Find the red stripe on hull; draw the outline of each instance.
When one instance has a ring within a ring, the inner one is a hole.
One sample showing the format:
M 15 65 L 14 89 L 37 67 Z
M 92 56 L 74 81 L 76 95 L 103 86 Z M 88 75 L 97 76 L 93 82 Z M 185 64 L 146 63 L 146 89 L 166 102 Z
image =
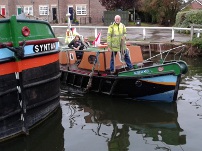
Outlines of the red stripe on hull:
M 45 56 L 42 56 L 34 58 L 30 58 L 30 59 L 23 60 L 16 62 L 10 62 L 2 64 L 0 64 L 0 76 L 3 75 L 10 74 L 16 72 L 21 72 L 22 70 L 26 70 L 32 68 L 43 66 L 57 61 L 59 60 L 59 55 L 58 53 L 56 54 L 49 55 Z
M 39 44 L 52 43 L 60 41 L 56 38 L 50 38 L 48 39 L 44 39 L 36 40 L 32 40 L 26 41 L 26 45 L 38 45 Z M 22 42 L 20 42 L 20 45 L 22 45 Z
M 17 68 L 16 67 L 16 62 L 10 62 L 6 63 L 0 64 L 0 76 L 3 75 L 10 74 L 16 72 Z
M 58 42 L 59 41 L 58 38 L 51 38 L 47 39 L 43 39 L 37 40 L 32 40 L 26 41 L 26 45 L 36 45 L 40 44 L 51 43 Z M 13 47 L 13 44 L 11 42 L 8 42 L 4 43 L 4 44 L 10 47 Z M 20 43 L 19 41 L 19 45 L 22 46 L 23 44 L 22 40 Z M 0 48 L 4 48 L 1 44 L 0 47 Z

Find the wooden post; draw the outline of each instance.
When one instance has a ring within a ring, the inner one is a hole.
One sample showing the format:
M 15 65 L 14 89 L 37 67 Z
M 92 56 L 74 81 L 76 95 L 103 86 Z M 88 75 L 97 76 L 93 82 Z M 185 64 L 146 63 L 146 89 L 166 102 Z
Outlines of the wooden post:
M 143 28 L 143 40 L 147 39 L 146 38 L 146 30 L 147 29 Z
M 174 41 L 174 28 L 172 28 L 172 36 L 171 41 Z
M 95 28 L 95 39 L 97 36 L 97 28 Z
M 191 40 L 192 42 L 194 31 L 194 26 L 195 25 L 191 24 Z

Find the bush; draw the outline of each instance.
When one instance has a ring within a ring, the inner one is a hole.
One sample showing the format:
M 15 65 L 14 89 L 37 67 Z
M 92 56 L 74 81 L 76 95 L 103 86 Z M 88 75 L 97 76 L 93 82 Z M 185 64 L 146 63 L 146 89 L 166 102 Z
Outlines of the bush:
M 188 41 L 186 44 L 187 46 L 187 50 L 184 54 L 185 56 L 192 57 L 202 56 L 202 38 L 198 38 L 194 37 L 192 41 Z
M 176 16 L 176 18 L 175 25 L 173 26 L 178 27 L 187 28 L 191 27 L 191 24 L 202 24 L 202 10 L 192 10 L 191 11 L 187 11 L 179 12 Z
M 80 22 L 76 19 L 74 19 L 73 22 L 74 23 L 78 24 Z
M 201 50 L 202 50 L 202 38 L 193 38 L 193 40 L 189 43 L 193 44 L 191 45 L 194 46 Z

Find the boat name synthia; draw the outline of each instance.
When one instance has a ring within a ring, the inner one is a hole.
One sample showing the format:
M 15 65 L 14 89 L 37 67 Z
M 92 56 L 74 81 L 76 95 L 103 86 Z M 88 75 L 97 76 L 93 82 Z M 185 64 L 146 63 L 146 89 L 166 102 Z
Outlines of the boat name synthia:
M 46 44 L 34 45 L 33 50 L 35 53 L 46 51 L 54 50 L 56 47 L 55 43 L 48 43 Z

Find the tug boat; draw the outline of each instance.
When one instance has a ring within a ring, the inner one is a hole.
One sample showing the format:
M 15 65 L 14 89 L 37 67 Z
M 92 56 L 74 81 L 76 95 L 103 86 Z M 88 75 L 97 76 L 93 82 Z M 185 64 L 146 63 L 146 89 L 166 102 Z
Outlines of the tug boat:
M 1 32 L 0 37 L 0 141 L 3 141 L 21 134 L 29 134 L 30 129 L 44 120 L 59 107 L 60 89 L 60 80 L 59 57 L 59 43 L 53 32 L 51 27 L 48 23 L 44 21 L 24 19 L 18 19 L 15 15 L 8 19 L 0 19 L 0 28 Z
M 188 69 L 186 62 L 182 60 L 174 60 L 166 61 L 166 57 L 159 62 L 155 62 L 151 61 L 152 57 L 144 61 L 142 53 L 140 46 L 127 46 L 130 56 L 131 61 L 134 67 L 132 70 L 127 70 L 126 64 L 122 60 L 121 53 L 118 53 L 115 58 L 116 74 L 111 75 L 109 70 L 110 66 L 110 62 L 111 52 L 107 51 L 106 45 L 101 45 L 97 47 L 88 48 L 87 50 L 83 50 L 83 55 L 82 59 L 78 61 L 76 58 L 75 51 L 67 48 L 63 47 L 60 52 L 61 76 L 61 80 L 63 84 L 74 88 L 82 90 L 84 92 L 91 92 L 117 97 L 121 97 L 128 98 L 132 100 L 145 101 L 172 102 L 177 100 L 178 92 L 179 87 L 182 75 L 187 73 Z M 183 50 L 184 46 L 178 46 L 178 47 L 162 52 L 167 54 L 174 50 L 178 52 L 179 55 Z

